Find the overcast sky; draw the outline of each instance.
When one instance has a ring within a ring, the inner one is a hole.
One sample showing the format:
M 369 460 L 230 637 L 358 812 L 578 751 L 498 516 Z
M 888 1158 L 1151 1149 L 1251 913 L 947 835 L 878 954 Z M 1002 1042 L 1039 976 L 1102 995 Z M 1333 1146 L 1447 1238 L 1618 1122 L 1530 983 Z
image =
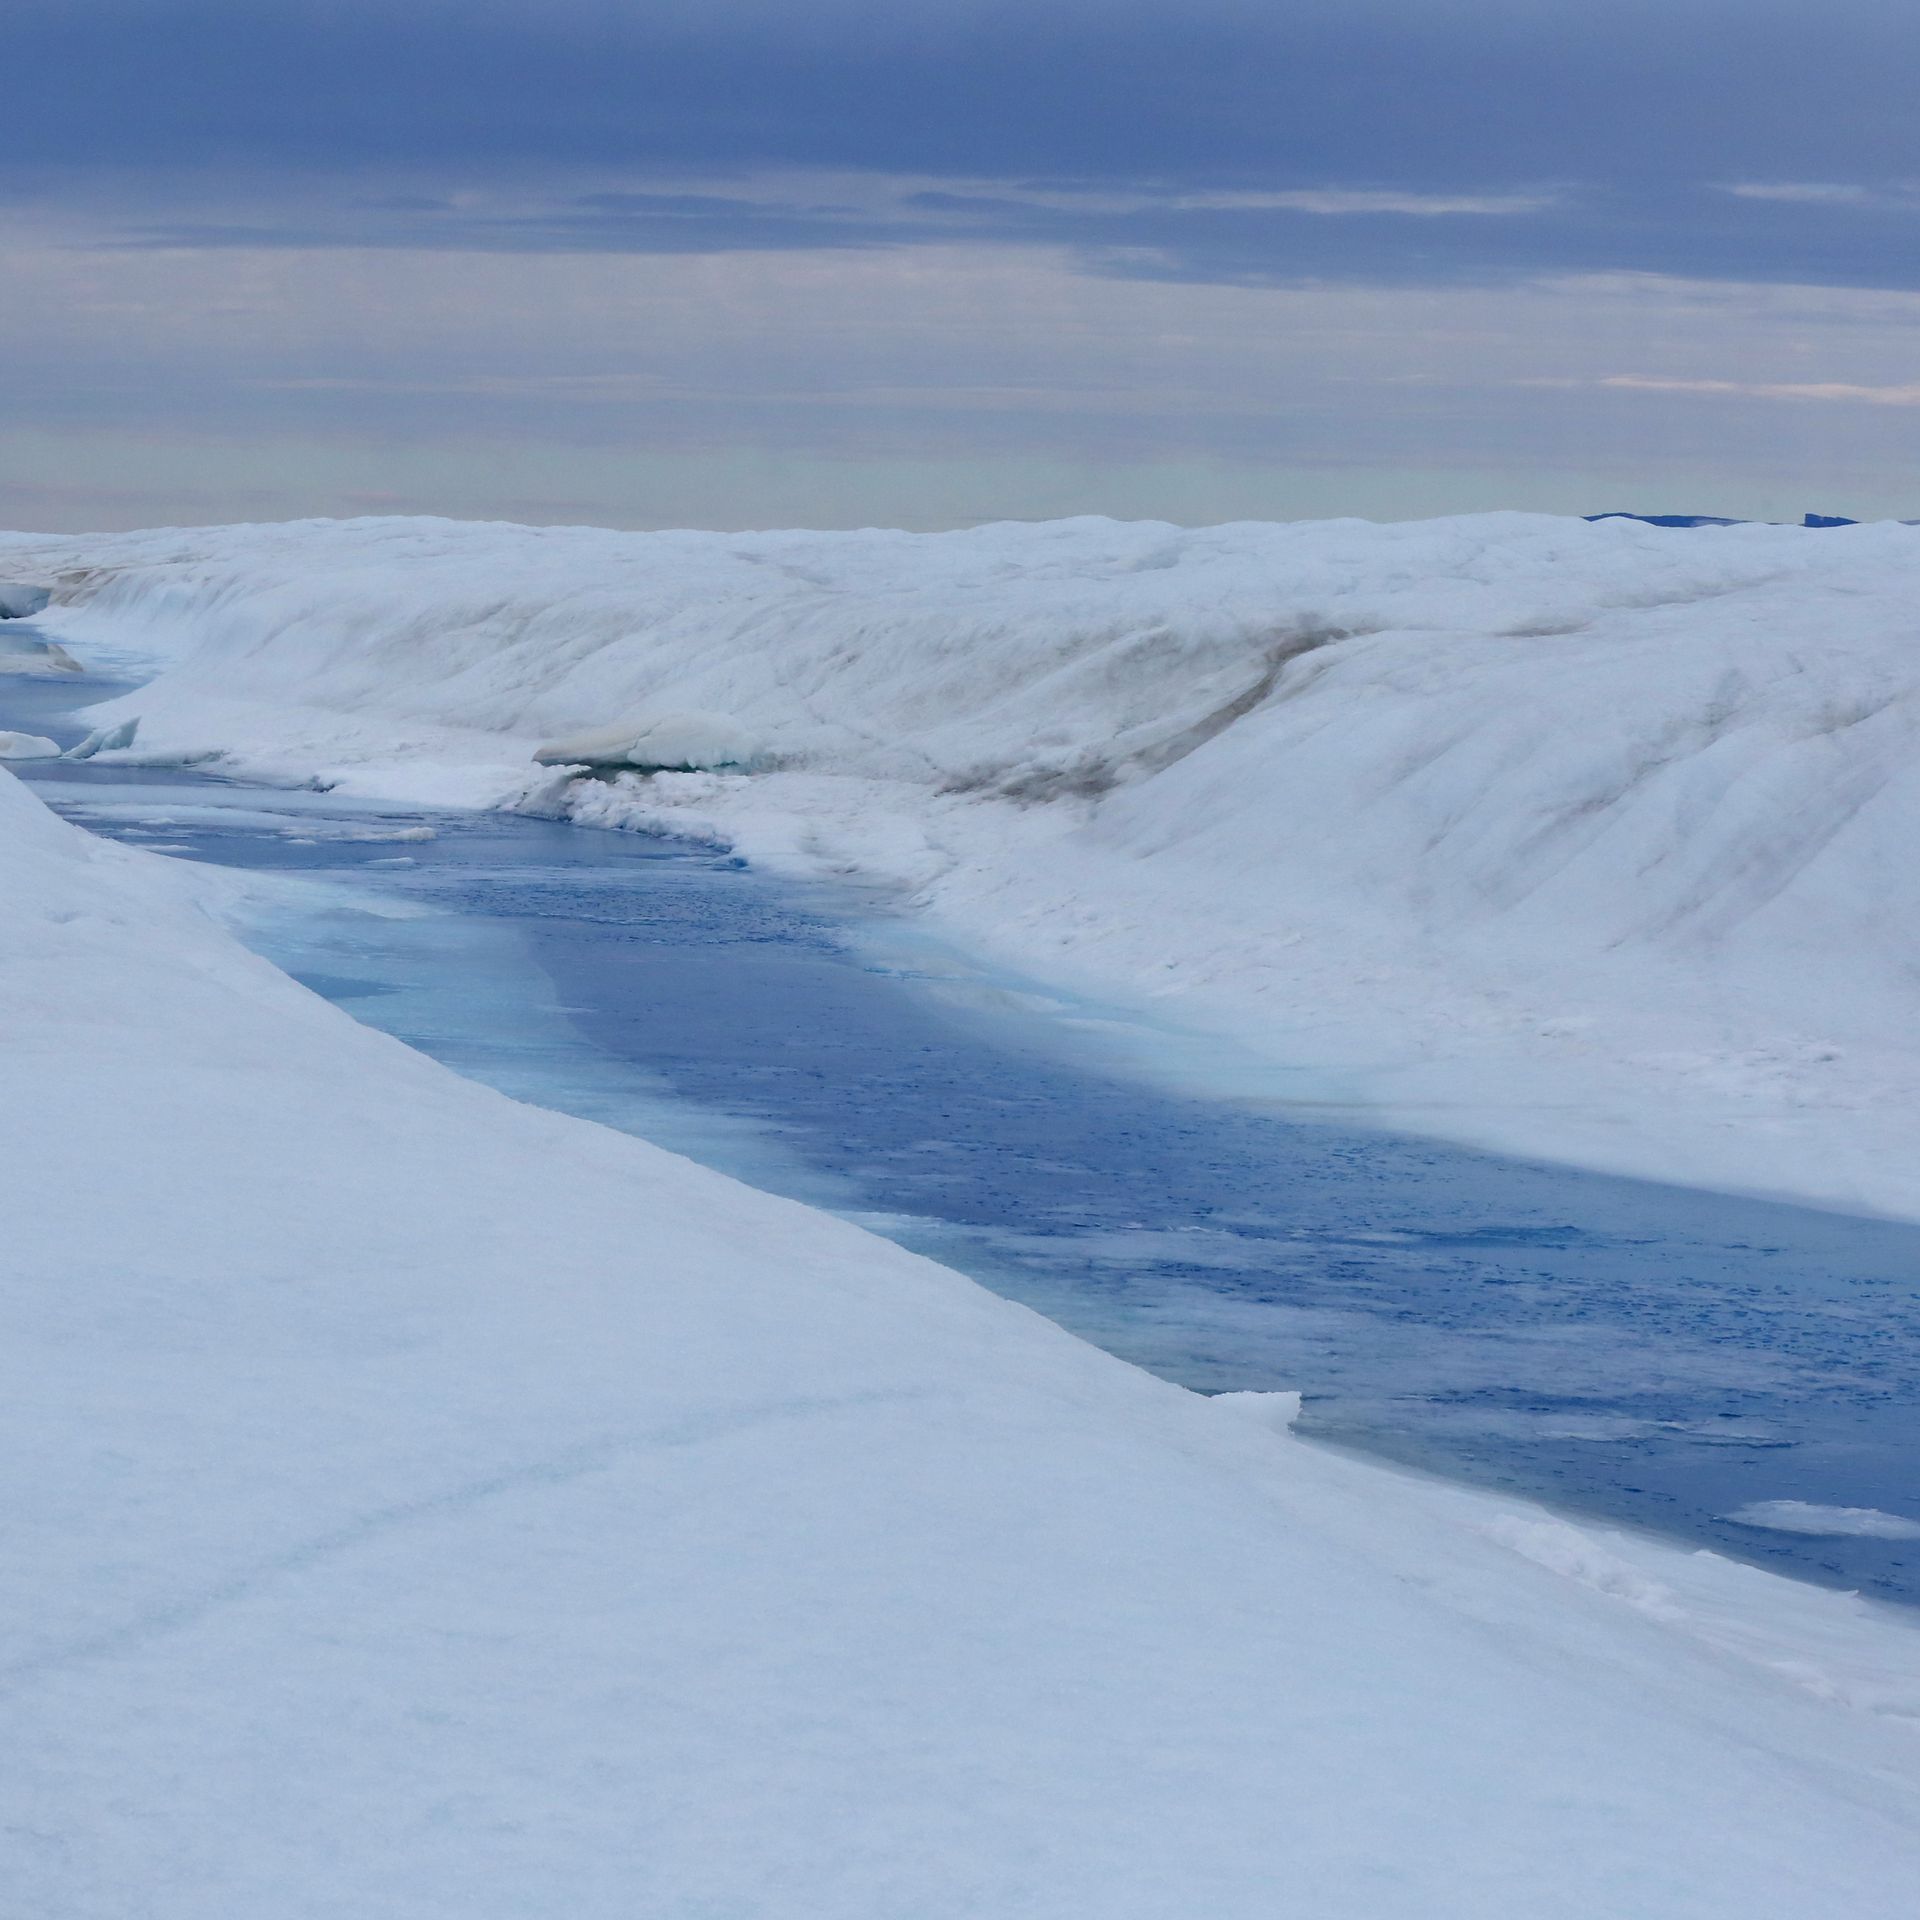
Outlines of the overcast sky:
M 0 166 L 0 524 L 56 528 L 391 510 L 641 525 L 940 524 L 1086 510 L 1185 519 L 1522 507 L 1919 515 L 1920 6 L 1761 0 L 1344 0 L 1029 0 L 1024 4 L 740 0 L 10 0 Z

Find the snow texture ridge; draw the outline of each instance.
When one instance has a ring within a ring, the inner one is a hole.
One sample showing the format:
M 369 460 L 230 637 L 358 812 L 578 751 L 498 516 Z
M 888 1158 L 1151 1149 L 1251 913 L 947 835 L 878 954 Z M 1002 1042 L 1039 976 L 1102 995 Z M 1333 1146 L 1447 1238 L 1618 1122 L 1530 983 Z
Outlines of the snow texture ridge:
M 1290 1395 L 1210 1402 L 1150 1379 L 904 1250 L 604 1129 L 514 1104 L 357 1025 L 237 946 L 187 897 L 180 867 L 85 836 L 0 773 L 0 1165 L 8 1169 L 0 1449 L 15 1468 L 0 1596 L 0 1753 L 6 1754 L 10 1903 L 33 1916 L 630 1920 L 631 1915 L 1038 1920 L 1268 1920 L 1280 1907 L 1334 1920 L 1553 1915 L 1569 1920 L 1905 1920 L 1920 1856 L 1920 1632 L 1857 1601 L 1325 1453 L 1289 1436 Z

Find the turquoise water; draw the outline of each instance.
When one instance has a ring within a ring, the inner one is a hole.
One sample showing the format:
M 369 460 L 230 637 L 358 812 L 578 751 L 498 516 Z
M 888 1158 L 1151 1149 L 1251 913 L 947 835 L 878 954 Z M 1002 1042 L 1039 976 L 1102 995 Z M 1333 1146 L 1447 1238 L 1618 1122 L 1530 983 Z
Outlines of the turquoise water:
M 1337 1124 L 1276 1104 L 1184 1096 L 1131 1077 L 1069 1022 L 1025 1009 L 1021 986 L 874 936 L 872 901 L 777 881 L 700 846 L 508 816 L 438 814 L 85 763 L 23 768 L 49 800 L 98 830 L 204 860 L 318 880 L 264 910 L 249 937 L 272 958 L 361 1018 L 514 1095 L 640 1133 L 774 1189 L 838 1210 L 969 1272 L 1124 1357 L 1199 1388 L 1298 1387 L 1306 1396 L 1304 1430 L 1416 1464 L 1680 1536 L 1808 1577 L 1920 1601 L 1920 1540 L 1767 1532 L 1724 1517 L 1750 1502 L 1792 1500 L 1920 1518 L 1920 1229 L 1515 1161 Z M 0 682 L 0 723 L 70 737 L 71 685 Z

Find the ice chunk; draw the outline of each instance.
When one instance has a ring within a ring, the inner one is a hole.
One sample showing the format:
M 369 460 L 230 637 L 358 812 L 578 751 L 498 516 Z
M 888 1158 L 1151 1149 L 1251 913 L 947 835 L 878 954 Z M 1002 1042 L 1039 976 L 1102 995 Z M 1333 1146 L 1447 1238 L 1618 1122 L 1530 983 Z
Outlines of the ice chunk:
M 20 732 L 0 730 L 0 760 L 27 760 L 59 757 L 61 750 L 56 742 L 44 737 Z
M 741 728 L 725 717 L 691 710 L 632 719 L 618 726 L 585 732 L 542 745 L 534 756 L 540 765 L 632 766 L 643 771 L 695 771 L 750 768 L 760 756 L 756 744 Z
M 1845 1536 L 1907 1540 L 1920 1539 L 1920 1521 L 1872 1508 L 1829 1506 L 1789 1499 L 1751 1502 L 1725 1515 L 1728 1520 L 1747 1527 L 1787 1533 L 1835 1537 Z
M 63 757 L 70 760 L 90 759 L 99 752 L 124 749 L 132 745 L 136 736 L 139 722 L 135 716 L 111 726 L 96 729 L 80 742 L 66 751 Z
M 0 581 L 0 619 L 28 617 L 41 611 L 50 604 L 51 596 L 48 589 L 19 583 Z

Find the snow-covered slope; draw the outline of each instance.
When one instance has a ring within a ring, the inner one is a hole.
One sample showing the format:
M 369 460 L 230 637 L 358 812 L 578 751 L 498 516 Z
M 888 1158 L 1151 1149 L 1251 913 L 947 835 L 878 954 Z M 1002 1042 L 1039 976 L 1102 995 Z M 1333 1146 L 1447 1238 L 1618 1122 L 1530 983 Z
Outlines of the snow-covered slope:
M 0 1166 L 6 1169 L 0 1447 L 11 1471 L 0 1604 L 0 1715 L 9 1910 L 41 1920 L 269 1920 L 942 1916 L 1369 1920 L 1904 1917 L 1920 1862 L 1920 1633 L 1851 1601 L 1695 1554 L 1593 1535 L 1507 1503 L 1320 1452 L 1286 1435 L 1284 1396 L 1208 1402 L 1148 1378 L 894 1246 L 605 1130 L 509 1103 L 350 1021 L 235 946 L 183 896 L 183 872 L 65 827 L 0 773 Z
M 711 826 L 756 854 L 902 878 L 966 937 L 1118 993 L 1169 996 L 1180 1021 L 1220 1027 L 1292 1071 L 1275 1088 L 1372 1104 L 1397 1120 L 1493 1145 L 1920 1216 L 1920 1169 L 1909 1149 L 1920 1078 L 1920 866 L 1909 855 L 1920 834 L 1920 529 L 1689 528 L 1497 514 L 1414 525 L 1240 525 L 1200 531 L 1084 520 L 943 534 L 645 534 L 379 520 L 0 544 L 9 572 L 58 583 L 71 608 L 51 631 L 152 645 L 178 663 L 136 700 L 146 748 L 226 748 L 257 770 L 330 774 L 424 797 L 490 801 L 539 791 L 529 763 L 540 744 L 588 729 L 618 736 L 684 711 L 735 727 L 768 772 L 589 785 L 568 802 L 593 817 Z

